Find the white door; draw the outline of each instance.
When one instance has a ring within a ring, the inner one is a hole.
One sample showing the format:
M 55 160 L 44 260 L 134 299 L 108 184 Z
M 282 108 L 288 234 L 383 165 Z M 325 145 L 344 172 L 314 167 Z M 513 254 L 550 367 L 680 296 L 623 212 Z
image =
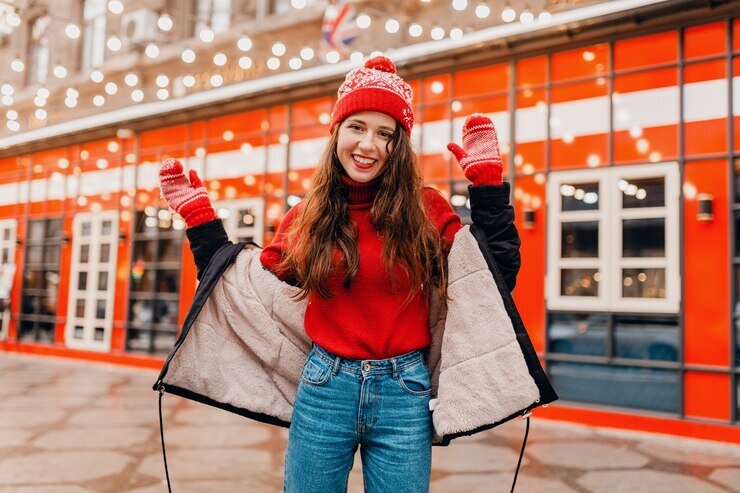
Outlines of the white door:
M 73 224 L 73 248 L 67 322 L 65 335 L 67 347 L 105 351 L 110 349 L 113 315 L 115 278 L 118 242 L 118 211 L 106 211 L 98 213 L 80 213 L 75 216 Z
M 16 269 L 15 259 L 17 219 L 0 220 L 0 340 L 6 339 L 10 320 L 10 297 L 12 290 L 13 281 Z

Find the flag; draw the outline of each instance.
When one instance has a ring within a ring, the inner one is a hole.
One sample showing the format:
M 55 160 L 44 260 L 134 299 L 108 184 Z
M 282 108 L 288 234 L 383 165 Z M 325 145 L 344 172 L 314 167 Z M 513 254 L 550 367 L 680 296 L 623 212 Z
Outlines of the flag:
M 322 37 L 321 41 L 322 51 L 325 53 L 331 50 L 335 50 L 343 56 L 347 55 L 350 47 L 354 41 L 361 33 L 361 29 L 357 26 L 355 21 L 357 14 L 356 10 L 349 1 L 343 0 L 332 0 L 325 10 L 322 26 Z

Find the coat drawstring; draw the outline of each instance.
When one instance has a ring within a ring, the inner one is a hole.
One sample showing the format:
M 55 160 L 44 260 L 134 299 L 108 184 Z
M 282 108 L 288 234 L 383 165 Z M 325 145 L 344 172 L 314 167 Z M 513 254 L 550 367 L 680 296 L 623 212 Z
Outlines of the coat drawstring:
M 165 390 L 164 385 L 160 383 L 159 388 L 158 386 L 159 396 L 158 404 L 159 410 L 159 418 L 160 434 L 164 464 L 165 471 L 168 490 L 169 493 L 172 493 L 169 476 L 167 462 L 165 446 L 163 430 L 162 405 L 162 400 Z
M 525 433 L 522 444 L 518 461 L 515 472 L 511 489 L 511 493 L 514 493 L 516 483 L 521 464 L 523 457 L 530 426 L 530 422 L 531 410 L 522 415 L 522 419 L 526 419 L 526 426 Z

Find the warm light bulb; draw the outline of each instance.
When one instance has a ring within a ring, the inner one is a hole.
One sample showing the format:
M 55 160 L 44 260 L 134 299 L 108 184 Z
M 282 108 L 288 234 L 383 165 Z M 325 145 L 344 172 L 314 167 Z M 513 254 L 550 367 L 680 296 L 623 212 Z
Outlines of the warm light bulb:
M 215 36 L 214 32 L 210 29 L 207 28 L 200 31 L 199 36 L 202 41 L 208 43 L 212 42 L 214 40 Z
M 157 24 L 160 30 L 167 32 L 171 30 L 173 26 L 173 22 L 171 17 L 167 13 L 163 13 L 158 19 Z
M 423 29 L 421 25 L 417 23 L 412 23 L 409 27 L 408 31 L 410 36 L 414 37 L 418 37 L 422 35 L 423 31 Z
M 251 58 L 248 56 L 243 56 L 239 58 L 239 65 L 242 69 L 246 70 L 252 67 L 253 63 Z
M 395 19 L 391 18 L 386 21 L 385 26 L 385 30 L 389 33 L 393 34 L 398 32 L 400 26 L 399 22 Z
M 480 4 L 476 7 L 475 12 L 476 16 L 481 19 L 486 18 L 489 16 L 491 12 L 490 7 L 486 4 Z
M 105 87 L 105 92 L 110 95 L 114 95 L 117 93 L 118 89 L 117 85 L 113 82 L 108 82 Z
M 250 38 L 246 36 L 242 36 L 238 41 L 237 44 L 238 48 L 242 51 L 249 51 L 252 47 L 253 44 Z
M 370 16 L 366 14 L 361 14 L 356 18 L 356 22 L 357 26 L 363 29 L 366 29 L 370 27 L 372 21 Z
M 283 56 L 286 52 L 286 46 L 281 42 L 277 42 L 273 44 L 272 49 L 272 53 L 277 57 Z
M 144 94 L 142 90 L 138 89 L 135 90 L 131 92 L 131 99 L 136 102 L 141 102 L 144 98 Z
M 117 0 L 111 0 L 108 4 L 108 9 L 114 14 L 120 14 L 124 11 L 124 6 L 121 1 Z
M 268 59 L 266 63 L 268 68 L 271 70 L 277 70 L 280 66 L 280 61 L 277 57 L 272 57 Z
M 516 12 L 511 7 L 507 7 L 501 12 L 501 17 L 504 22 L 511 22 L 515 20 L 516 18 Z
M 24 70 L 25 66 L 23 62 L 23 61 L 18 58 L 15 58 L 11 63 L 11 69 L 16 72 L 21 72 Z
M 104 105 L 105 103 L 105 98 L 101 95 L 96 95 L 93 99 L 93 103 L 94 105 L 99 107 Z
M 223 66 L 227 63 L 227 59 L 226 54 L 218 52 L 220 53 L 216 53 L 213 59 L 214 63 L 218 66 Z
M 312 60 L 313 59 L 315 54 L 313 49 L 309 47 L 303 47 L 300 52 L 300 56 L 303 60 L 308 61 Z
M 70 23 L 65 28 L 65 34 L 71 39 L 78 39 L 81 33 L 80 29 L 76 24 Z
M 145 51 L 146 55 L 150 58 L 154 59 L 154 58 L 158 57 L 160 51 L 158 47 L 155 43 L 151 43 L 146 46 Z
M 196 56 L 195 52 L 191 49 L 184 49 L 181 55 L 181 59 L 186 63 L 193 63 L 195 60 Z
M 289 60 L 288 64 L 291 69 L 296 70 L 300 69 L 302 65 L 302 62 L 301 58 L 295 57 L 294 57 Z
M 431 34 L 432 39 L 436 40 L 440 40 L 444 38 L 445 34 L 445 32 L 443 28 L 438 26 L 436 26 L 431 29 L 430 35 Z
M 110 50 L 115 52 L 119 51 L 122 47 L 122 43 L 120 39 L 116 36 L 110 36 L 107 41 L 107 46 Z
M 102 82 L 104 78 L 104 74 L 99 70 L 93 70 L 90 75 L 91 79 L 93 82 L 98 83 Z

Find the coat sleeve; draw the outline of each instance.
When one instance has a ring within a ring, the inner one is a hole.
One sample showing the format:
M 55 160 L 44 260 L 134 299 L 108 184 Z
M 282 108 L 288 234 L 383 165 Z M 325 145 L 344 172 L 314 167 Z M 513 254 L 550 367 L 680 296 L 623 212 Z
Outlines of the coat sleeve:
M 224 227 L 221 219 L 216 219 L 200 225 L 186 229 L 186 234 L 190 244 L 190 249 L 193 254 L 197 270 L 197 279 L 200 280 L 203 272 L 217 250 L 223 246 L 232 243 L 229 239 Z
M 488 250 L 492 255 L 505 281 L 509 291 L 513 291 L 516 284 L 516 277 L 521 266 L 520 249 L 521 241 L 517 230 L 514 224 L 514 208 L 509 204 L 510 190 L 510 183 L 505 182 L 498 185 L 489 185 L 477 186 L 469 185 L 468 189 L 470 198 L 471 216 L 473 223 L 485 233 Z

